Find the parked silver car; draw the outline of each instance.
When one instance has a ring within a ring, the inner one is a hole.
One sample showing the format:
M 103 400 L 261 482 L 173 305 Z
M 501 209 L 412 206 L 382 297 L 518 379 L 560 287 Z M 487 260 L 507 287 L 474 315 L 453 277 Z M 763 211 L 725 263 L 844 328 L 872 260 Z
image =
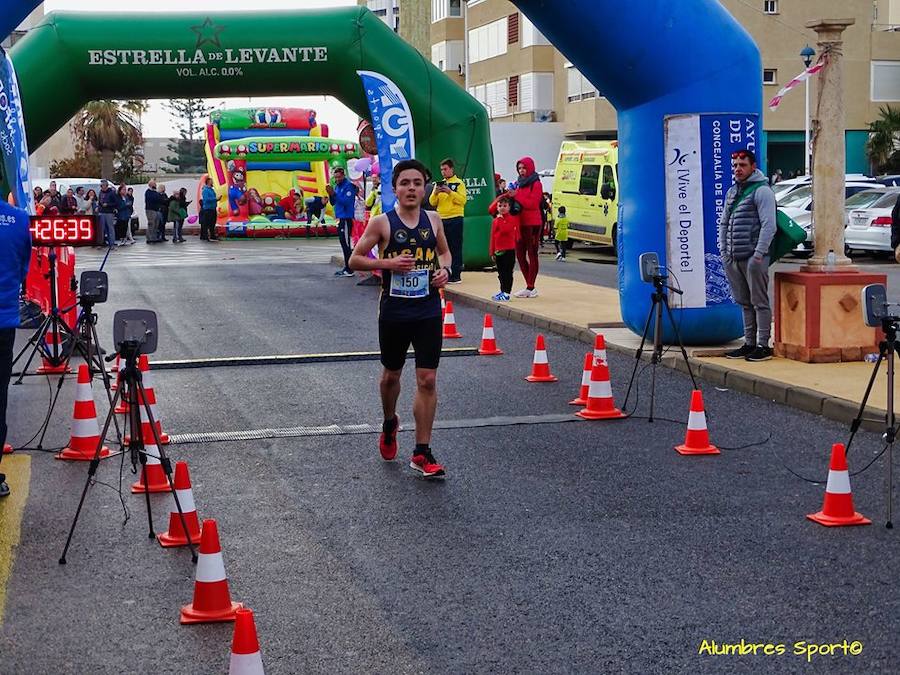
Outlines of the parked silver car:
M 807 234 L 806 240 L 794 249 L 793 254 L 800 257 L 807 257 L 811 255 L 814 247 L 813 243 L 814 223 L 812 219 L 812 185 L 806 185 L 793 191 L 783 198 L 778 205 L 779 209 L 783 211 L 797 223 L 805 229 Z M 845 199 L 849 199 L 861 193 L 870 191 L 873 187 L 873 183 L 865 182 L 845 182 Z
M 891 212 L 900 196 L 900 187 L 885 187 L 866 191 L 854 196 L 867 203 L 854 204 L 846 210 L 845 249 L 847 253 L 867 251 L 878 252 L 891 252 Z

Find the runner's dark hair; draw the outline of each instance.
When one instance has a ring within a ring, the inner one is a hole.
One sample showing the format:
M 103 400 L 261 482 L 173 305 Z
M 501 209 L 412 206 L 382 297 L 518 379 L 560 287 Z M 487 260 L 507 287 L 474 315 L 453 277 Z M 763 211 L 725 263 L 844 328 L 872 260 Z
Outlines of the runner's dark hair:
M 392 185 L 395 189 L 400 173 L 406 170 L 416 170 L 421 173 L 426 184 L 431 178 L 429 171 L 423 163 L 414 159 L 399 161 L 394 167 L 392 172 L 391 181 Z

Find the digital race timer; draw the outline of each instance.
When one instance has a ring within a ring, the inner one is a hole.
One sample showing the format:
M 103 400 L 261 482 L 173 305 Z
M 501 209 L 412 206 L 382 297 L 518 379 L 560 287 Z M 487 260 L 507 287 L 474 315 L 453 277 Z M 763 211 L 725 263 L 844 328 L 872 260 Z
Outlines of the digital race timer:
M 33 246 L 94 246 L 103 244 L 103 234 L 98 225 L 96 216 L 86 215 L 76 216 L 30 216 L 30 228 Z

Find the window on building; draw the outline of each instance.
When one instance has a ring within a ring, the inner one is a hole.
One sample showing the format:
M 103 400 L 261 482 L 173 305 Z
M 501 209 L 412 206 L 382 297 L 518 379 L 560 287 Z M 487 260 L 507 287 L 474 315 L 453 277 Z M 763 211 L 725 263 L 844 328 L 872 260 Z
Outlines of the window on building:
M 769 14 L 778 14 L 778 0 L 764 0 L 763 6 L 764 5 L 763 9 L 764 13 Z
M 507 34 L 508 44 L 514 44 L 519 42 L 519 13 L 517 12 L 508 16 L 507 29 Z
M 521 47 L 524 48 L 533 46 L 550 45 L 549 40 L 529 21 L 527 17 L 522 16 L 520 21 L 521 43 Z
M 777 84 L 777 69 L 763 69 L 763 84 L 768 85 L 772 85 Z
M 871 66 L 871 99 L 874 102 L 889 101 L 896 101 L 900 100 L 900 61 L 872 61 Z
M 443 41 L 432 45 L 431 58 L 433 64 L 442 71 L 458 71 L 461 67 L 463 62 L 464 48 L 462 40 L 452 40 L 450 41 Z
M 432 0 L 432 22 L 437 22 L 449 18 L 458 18 L 462 16 L 461 0 Z
M 491 118 L 508 115 L 509 111 L 508 105 L 509 95 L 509 85 L 508 80 L 505 79 L 478 85 L 469 88 L 469 93 L 485 106 Z
M 582 165 L 579 187 L 579 194 L 586 195 L 598 195 L 598 190 L 597 188 L 600 175 L 600 165 Z
M 554 74 L 547 72 L 531 72 L 520 75 L 519 92 L 519 111 L 524 112 L 537 112 L 550 113 L 554 107 Z
M 508 43 L 507 16 L 496 21 L 470 30 L 468 42 L 470 64 L 498 56 L 506 53 Z
M 512 75 L 508 80 L 508 89 L 507 98 L 509 106 L 514 110 L 516 109 L 519 103 L 519 75 Z
M 567 102 L 574 102 L 592 99 L 598 97 L 599 93 L 595 87 L 575 68 L 570 64 L 566 63 L 567 77 Z

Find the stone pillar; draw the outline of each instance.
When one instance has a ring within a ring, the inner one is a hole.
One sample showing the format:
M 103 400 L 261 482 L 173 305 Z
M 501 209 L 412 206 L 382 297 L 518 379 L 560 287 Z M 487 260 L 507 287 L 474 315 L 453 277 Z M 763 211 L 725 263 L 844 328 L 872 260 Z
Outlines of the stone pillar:
M 851 260 L 844 255 L 844 237 L 845 117 L 843 99 L 842 64 L 842 33 L 849 26 L 855 24 L 855 19 L 819 19 L 805 23 L 806 27 L 817 31 L 819 54 L 826 54 L 827 63 L 819 73 L 816 117 L 813 127 L 813 221 L 815 225 L 814 240 L 814 254 L 804 269 L 808 271 L 819 272 L 824 270 L 829 250 L 834 251 L 836 267 L 843 269 L 851 267 Z

